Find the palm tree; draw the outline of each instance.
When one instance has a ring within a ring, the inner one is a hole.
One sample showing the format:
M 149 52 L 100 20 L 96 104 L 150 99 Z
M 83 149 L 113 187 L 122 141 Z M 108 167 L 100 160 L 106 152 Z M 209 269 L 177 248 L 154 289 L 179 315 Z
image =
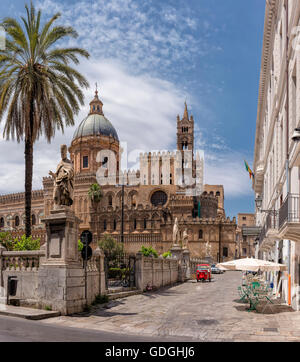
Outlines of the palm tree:
M 25 144 L 25 231 L 28 238 L 31 233 L 31 203 L 33 160 L 33 143 L 43 134 L 49 143 L 54 136 L 56 129 L 64 132 L 64 127 L 74 125 L 74 116 L 78 113 L 80 105 L 84 105 L 84 97 L 80 87 L 88 87 L 88 82 L 80 73 L 70 66 L 70 62 L 79 63 L 78 56 L 89 57 L 89 53 L 83 49 L 75 47 L 71 48 L 61 48 L 57 43 L 67 37 L 78 37 L 76 32 L 73 28 L 58 25 L 54 26 L 54 22 L 60 17 L 59 13 L 55 14 L 44 26 L 40 28 L 41 11 L 36 12 L 31 1 L 30 9 L 26 4 L 27 18 L 21 17 L 22 23 L 13 18 L 5 18 L 1 24 L 6 32 L 6 48 L 0 51 L 0 122 L 6 114 L 6 118 L 3 135 L 7 140 L 16 138 L 17 142 L 24 140 Z
M 88 194 L 89 199 L 91 200 L 93 204 L 95 204 L 99 203 L 103 195 L 101 189 L 99 185 L 95 183 L 96 184 L 92 184 L 89 189 Z

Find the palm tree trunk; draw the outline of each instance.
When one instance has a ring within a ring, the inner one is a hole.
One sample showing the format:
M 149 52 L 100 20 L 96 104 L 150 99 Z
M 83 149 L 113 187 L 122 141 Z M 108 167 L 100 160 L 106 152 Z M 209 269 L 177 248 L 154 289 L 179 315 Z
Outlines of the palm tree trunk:
M 31 235 L 31 211 L 32 189 L 32 184 L 33 162 L 33 145 L 31 139 L 27 139 L 26 141 L 25 139 L 25 232 L 27 238 Z
M 33 116 L 34 109 L 33 102 L 31 99 L 30 105 L 31 107 L 29 115 L 30 119 L 29 120 L 29 130 L 25 139 L 25 233 L 28 238 L 31 234 L 31 214 L 32 192 L 32 186 L 33 164 L 33 143 L 32 139 L 33 133 L 33 120 L 34 114 Z

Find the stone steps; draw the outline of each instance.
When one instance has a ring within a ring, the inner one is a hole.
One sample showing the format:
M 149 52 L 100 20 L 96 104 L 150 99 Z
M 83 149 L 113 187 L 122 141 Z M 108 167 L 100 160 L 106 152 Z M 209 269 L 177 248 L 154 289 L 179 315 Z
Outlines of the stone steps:
M 121 298 L 125 298 L 126 297 L 135 295 L 142 294 L 142 291 L 136 289 L 130 288 L 132 290 L 122 291 L 115 291 L 111 293 L 108 293 L 108 296 L 109 300 L 113 300 Z
M 0 305 L 0 315 L 9 316 L 27 319 L 34 320 L 39 320 L 54 317 L 60 316 L 60 312 L 54 311 L 49 311 L 37 309 L 21 307 L 17 306 L 9 305 Z

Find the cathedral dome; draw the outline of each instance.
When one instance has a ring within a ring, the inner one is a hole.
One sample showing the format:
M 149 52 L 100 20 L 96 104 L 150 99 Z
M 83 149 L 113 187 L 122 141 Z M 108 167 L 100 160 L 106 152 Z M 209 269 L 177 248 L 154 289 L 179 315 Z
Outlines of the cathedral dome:
M 107 136 L 112 136 L 116 141 L 120 141 L 119 140 L 117 133 L 115 129 L 111 123 L 104 115 L 102 109 L 103 105 L 102 101 L 98 97 L 98 91 L 96 90 L 94 99 L 90 103 L 90 112 L 88 116 L 81 122 L 74 133 L 73 140 L 83 137 L 88 136 L 102 135 Z
M 74 140 L 81 137 L 88 136 L 100 135 L 109 136 L 111 135 L 115 140 L 119 141 L 117 133 L 115 129 L 109 120 L 103 115 L 94 113 L 95 114 L 89 114 L 80 124 L 76 130 L 74 134 L 73 139 Z

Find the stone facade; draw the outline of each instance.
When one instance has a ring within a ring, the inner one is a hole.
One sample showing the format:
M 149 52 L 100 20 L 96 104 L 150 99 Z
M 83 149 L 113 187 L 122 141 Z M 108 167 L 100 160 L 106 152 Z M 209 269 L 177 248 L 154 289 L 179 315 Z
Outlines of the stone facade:
M 255 214 L 251 213 L 238 213 L 237 221 L 236 238 L 236 245 L 237 247 L 236 254 L 238 258 L 255 257 L 255 242 L 257 235 L 253 235 L 251 232 L 251 228 L 255 227 Z
M 117 240 L 121 240 L 122 200 L 122 187 L 117 185 L 124 183 L 124 202 L 123 237 L 126 252 L 139 252 L 142 245 L 152 245 L 160 254 L 169 250 L 172 245 L 172 231 L 174 220 L 178 217 L 180 234 L 187 229 L 192 256 L 205 257 L 207 240 L 211 243 L 214 260 L 227 261 L 235 256 L 235 237 L 236 221 L 226 218 L 224 207 L 224 190 L 222 185 L 203 185 L 203 158 L 194 152 L 194 116 L 189 116 L 186 103 L 183 118 L 177 117 L 177 152 L 149 153 L 140 154 L 140 169 L 136 171 L 120 172 L 121 151 L 117 134 L 111 123 L 104 116 L 101 102 L 96 91 L 95 97 L 90 104 L 90 114 L 79 124 L 69 148 L 70 157 L 74 165 L 75 176 L 74 191 L 74 201 L 71 208 L 81 221 L 79 234 L 84 230 L 89 230 L 93 233 L 95 242 L 105 234 L 112 234 Z M 0 196 L 0 222 L 3 218 L 2 229 L 20 233 L 24 228 L 24 193 L 13 195 Z M 43 180 L 43 190 L 33 192 L 33 220 L 35 224 L 33 231 L 45 235 L 45 229 L 41 219 L 50 215 L 50 211 L 53 207 L 53 179 L 46 176 Z M 88 197 L 88 191 L 91 185 L 100 181 L 103 197 L 98 205 L 92 205 Z M 114 175 L 108 174 L 111 165 L 115 166 Z

